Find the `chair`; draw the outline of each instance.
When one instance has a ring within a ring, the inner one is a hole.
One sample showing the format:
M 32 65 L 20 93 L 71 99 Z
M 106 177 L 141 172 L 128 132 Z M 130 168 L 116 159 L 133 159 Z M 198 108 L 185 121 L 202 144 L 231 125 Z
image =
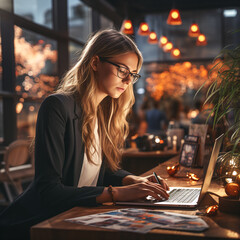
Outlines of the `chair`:
M 23 192 L 22 183 L 23 180 L 31 180 L 34 176 L 34 157 L 33 153 L 29 149 L 30 145 L 29 141 L 25 140 L 16 140 L 7 147 L 3 157 L 2 167 L 0 169 L 0 183 L 3 183 L 6 193 L 8 199 L 11 203 L 14 199 L 9 187 L 10 183 L 18 195 Z

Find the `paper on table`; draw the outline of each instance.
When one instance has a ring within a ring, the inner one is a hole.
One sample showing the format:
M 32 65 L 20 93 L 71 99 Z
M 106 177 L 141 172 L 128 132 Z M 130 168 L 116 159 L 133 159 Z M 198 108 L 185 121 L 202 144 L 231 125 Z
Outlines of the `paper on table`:
M 65 220 L 70 222 L 104 228 L 117 230 L 135 232 L 142 233 L 146 233 L 155 228 L 171 229 L 178 230 L 200 232 L 208 229 L 208 225 L 200 217 L 193 215 L 180 214 L 169 212 L 165 212 L 156 210 L 152 210 L 131 208 L 122 209 L 103 213 L 89 215 Z

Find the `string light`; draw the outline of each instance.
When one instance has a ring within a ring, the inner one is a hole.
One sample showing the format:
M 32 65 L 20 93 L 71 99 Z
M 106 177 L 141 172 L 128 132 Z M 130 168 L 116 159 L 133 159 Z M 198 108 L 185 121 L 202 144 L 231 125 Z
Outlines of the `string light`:
M 172 25 L 181 25 L 182 23 L 181 17 L 178 9 L 172 9 L 169 14 L 168 16 L 167 23 L 167 24 Z
M 165 52 L 170 52 L 173 48 L 173 44 L 170 42 L 167 43 L 167 44 L 163 46 L 164 53 Z
M 127 19 L 129 20 L 124 20 L 122 24 L 121 29 L 120 31 L 125 34 L 130 35 L 134 33 L 133 28 L 133 26 L 131 20 Z
M 147 23 L 146 22 L 142 22 L 140 25 L 138 32 L 139 35 L 146 36 L 150 34 L 149 27 Z
M 165 46 L 168 42 L 168 40 L 166 36 L 162 36 L 160 39 L 159 43 L 160 47 L 161 47 Z
M 207 43 L 206 36 L 204 34 L 200 34 L 197 39 L 196 44 L 198 46 L 203 46 L 207 45 Z
M 152 32 L 151 31 L 149 35 L 148 42 L 151 44 L 157 44 L 158 43 L 157 34 L 153 31 Z
M 188 33 L 189 36 L 192 37 L 198 37 L 200 34 L 200 30 L 198 24 L 194 23 L 190 26 Z
M 179 49 L 178 48 L 174 48 L 171 52 L 171 55 L 175 58 L 176 58 L 180 57 L 181 53 Z

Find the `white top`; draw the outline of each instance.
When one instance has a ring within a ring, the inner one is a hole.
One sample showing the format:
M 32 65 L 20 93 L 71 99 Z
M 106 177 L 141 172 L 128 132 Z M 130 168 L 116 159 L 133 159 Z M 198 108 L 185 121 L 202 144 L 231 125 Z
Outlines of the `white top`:
M 96 186 L 97 184 L 98 179 L 102 161 L 102 155 L 101 151 L 102 151 L 100 144 L 98 130 L 98 124 L 96 119 L 96 122 L 94 131 L 95 141 L 92 143 L 95 143 L 96 150 L 94 153 L 94 149 L 91 145 L 90 151 L 94 154 L 92 155 L 92 159 L 95 164 L 89 162 L 87 158 L 86 152 L 84 152 L 84 156 L 83 163 L 82 167 L 78 184 L 78 187 L 89 186 Z

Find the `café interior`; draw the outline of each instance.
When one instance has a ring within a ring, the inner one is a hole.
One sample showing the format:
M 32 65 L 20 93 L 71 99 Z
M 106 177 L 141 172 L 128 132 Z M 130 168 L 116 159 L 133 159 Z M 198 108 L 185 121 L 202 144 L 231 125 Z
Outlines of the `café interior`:
M 122 154 L 122 168 L 136 175 L 146 176 L 154 171 L 170 183 L 197 186 L 203 181 L 214 146 L 215 139 L 224 134 L 223 142 L 220 148 L 213 171 L 215 196 L 211 196 L 213 203 L 202 206 L 193 213 L 200 212 L 210 227 L 204 233 L 192 233 L 175 230 L 153 230 L 140 236 L 138 232 L 131 232 L 130 239 L 182 239 L 187 237 L 210 239 L 240 239 L 239 217 L 240 213 L 240 86 L 240 0 L 203 0 L 199 1 L 179 0 L 25 0 L 0 0 L 0 211 L 4 210 L 17 197 L 25 190 L 34 178 L 34 151 L 32 145 L 35 135 L 36 123 L 39 109 L 44 99 L 54 92 L 67 70 L 74 66 L 88 37 L 99 30 L 113 28 L 130 37 L 136 44 L 143 56 L 143 64 L 139 73 L 141 77 L 133 86 L 135 101 L 131 112 L 128 117 L 129 131 Z M 96 227 L 70 226 L 65 228 L 72 232 L 70 239 L 101 239 L 120 238 L 129 232 L 118 230 L 100 230 Z M 63 218 L 52 220 L 54 230 L 49 233 L 49 227 L 46 223 L 33 228 L 31 239 L 62 239 L 56 231 L 65 225 L 58 225 Z M 114 210 L 115 206 L 109 205 L 100 211 Z M 78 217 L 77 208 L 72 214 L 67 216 Z M 91 210 L 84 213 L 98 213 Z

